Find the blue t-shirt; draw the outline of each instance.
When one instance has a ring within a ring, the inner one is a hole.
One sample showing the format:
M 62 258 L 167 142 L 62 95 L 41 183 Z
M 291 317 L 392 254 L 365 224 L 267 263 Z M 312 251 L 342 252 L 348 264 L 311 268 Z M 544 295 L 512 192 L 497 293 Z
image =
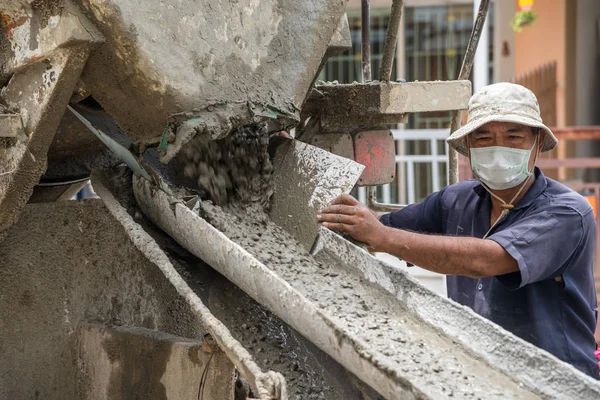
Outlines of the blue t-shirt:
M 592 208 L 583 197 L 561 184 L 546 177 L 536 167 L 535 172 L 536 180 L 522 199 L 489 234 L 488 239 L 497 242 L 518 262 L 519 272 L 481 279 L 476 279 L 460 276 L 447 276 L 448 296 L 525 340 L 549 352 L 596 379 L 599 373 L 597 361 L 594 355 L 596 345 L 594 337 L 597 315 L 597 305 L 593 271 L 596 226 Z M 430 195 L 422 202 L 382 216 L 380 221 L 387 226 L 424 233 L 482 238 L 490 228 L 490 195 L 476 180 L 469 180 L 450 186 Z

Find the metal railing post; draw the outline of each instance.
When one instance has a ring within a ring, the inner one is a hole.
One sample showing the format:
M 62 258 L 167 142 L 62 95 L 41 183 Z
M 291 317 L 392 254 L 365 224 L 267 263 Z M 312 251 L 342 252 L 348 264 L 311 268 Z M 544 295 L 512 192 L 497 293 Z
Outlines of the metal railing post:
M 362 47 L 361 54 L 363 78 L 363 82 L 372 81 L 371 72 L 370 30 L 370 0 L 361 0 L 361 42 Z
M 467 80 L 471 72 L 475 55 L 479 41 L 480 36 L 483 29 L 489 8 L 490 0 L 481 0 L 478 12 L 468 44 L 459 75 L 458 80 Z M 451 185 L 457 183 L 459 179 L 458 172 L 458 153 L 450 146 L 449 151 L 448 183 Z M 450 135 L 460 127 L 460 110 L 454 110 L 452 113 Z
M 384 45 L 384 52 L 379 72 L 379 79 L 383 81 L 389 81 L 391 76 L 391 71 L 393 64 L 394 54 L 396 47 L 398 30 L 402 13 L 403 4 L 403 0 L 394 0 L 392 4 L 391 12 Z M 370 185 L 367 189 L 367 203 L 368 207 L 375 211 L 392 211 L 404 206 L 382 203 L 377 203 L 376 187 Z M 363 0 L 362 14 L 363 22 L 363 39 L 365 32 L 364 33 L 365 26 L 364 22 L 365 16 L 365 4 L 370 2 L 367 0 Z M 363 76 L 365 67 L 364 51 L 365 47 L 363 41 Z M 369 65 L 369 81 L 370 79 L 370 63 Z M 370 47 L 368 58 L 370 59 Z
M 379 72 L 379 81 L 390 81 L 397 42 L 397 38 L 403 7 L 403 0 L 394 0 L 392 4 L 390 18 L 387 29 L 385 42 L 384 45 L 383 56 Z

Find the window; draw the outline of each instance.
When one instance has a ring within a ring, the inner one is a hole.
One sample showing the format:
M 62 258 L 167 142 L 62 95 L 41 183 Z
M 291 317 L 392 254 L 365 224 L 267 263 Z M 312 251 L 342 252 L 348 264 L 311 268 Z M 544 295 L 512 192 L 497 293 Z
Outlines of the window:
M 473 4 L 450 5 L 405 7 L 402 18 L 404 31 L 400 32 L 399 39 L 404 41 L 404 55 L 400 56 L 405 77 L 406 81 L 457 80 L 473 25 Z M 397 169 L 396 179 L 390 184 L 377 188 L 378 201 L 400 203 L 420 201 L 434 190 L 438 190 L 447 184 L 447 163 L 445 138 L 449 133 L 450 111 L 410 114 L 407 125 L 408 130 L 395 132 L 396 141 Z M 343 83 L 362 82 L 361 47 L 361 27 L 360 10 L 351 10 L 348 15 L 353 46 L 349 52 L 330 58 L 318 79 Z M 390 9 L 371 9 L 371 58 L 373 79 L 377 79 L 382 56 Z M 487 17 L 489 32 L 489 76 L 493 77 L 493 3 Z M 366 200 L 365 189 L 354 192 L 364 203 Z M 397 79 L 396 57 L 392 71 L 392 80 Z
M 319 80 L 330 81 L 336 80 L 340 83 L 362 82 L 362 56 L 361 21 L 360 10 L 350 10 L 348 14 L 352 43 L 352 49 L 342 54 L 330 58 L 319 75 Z M 379 70 L 383 54 L 383 50 L 389 18 L 390 9 L 371 9 L 370 30 L 372 79 L 378 79 Z M 392 69 L 392 80 L 395 80 L 396 74 L 396 65 L 395 60 Z
M 454 80 L 458 77 L 473 26 L 473 6 L 467 5 L 432 6 L 424 7 L 409 7 L 404 10 L 405 26 L 404 34 L 405 48 L 404 61 L 407 81 L 413 81 Z M 442 129 L 449 128 L 450 122 L 450 112 L 445 112 L 410 114 L 408 127 L 414 129 Z M 493 76 L 493 4 L 488 14 L 489 40 L 489 53 L 490 67 L 489 76 Z

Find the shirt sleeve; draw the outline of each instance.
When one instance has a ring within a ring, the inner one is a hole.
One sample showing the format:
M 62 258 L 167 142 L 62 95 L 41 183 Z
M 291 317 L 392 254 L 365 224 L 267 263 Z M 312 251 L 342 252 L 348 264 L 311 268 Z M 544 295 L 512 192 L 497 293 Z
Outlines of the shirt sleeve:
M 518 263 L 519 272 L 496 277 L 505 285 L 513 290 L 529 284 L 560 276 L 564 271 L 564 267 L 567 262 L 577 251 L 581 251 L 584 236 L 590 233 L 590 229 L 584 225 L 589 224 L 591 211 L 584 215 L 572 208 L 565 206 L 555 206 L 547 210 L 526 216 L 508 227 L 488 237 L 502 246 Z
M 442 233 L 442 198 L 445 188 L 440 191 L 431 194 L 425 198 L 422 202 L 418 203 L 412 204 L 404 208 L 381 216 L 380 220 L 384 225 L 411 231 L 425 233 Z

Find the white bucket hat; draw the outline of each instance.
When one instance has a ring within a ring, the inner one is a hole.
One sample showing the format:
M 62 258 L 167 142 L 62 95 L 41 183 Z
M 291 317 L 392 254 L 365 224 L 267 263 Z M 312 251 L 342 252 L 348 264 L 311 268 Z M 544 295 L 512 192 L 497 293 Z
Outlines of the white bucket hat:
M 464 139 L 468 135 L 480 127 L 490 122 L 496 121 L 501 122 L 510 122 L 543 129 L 545 132 L 542 153 L 551 150 L 557 145 L 558 140 L 549 128 L 543 124 L 537 99 L 529 89 L 517 84 L 503 82 L 486 86 L 474 94 L 469 101 L 467 123 L 448 137 L 447 143 L 463 155 L 468 156 L 469 151 Z

